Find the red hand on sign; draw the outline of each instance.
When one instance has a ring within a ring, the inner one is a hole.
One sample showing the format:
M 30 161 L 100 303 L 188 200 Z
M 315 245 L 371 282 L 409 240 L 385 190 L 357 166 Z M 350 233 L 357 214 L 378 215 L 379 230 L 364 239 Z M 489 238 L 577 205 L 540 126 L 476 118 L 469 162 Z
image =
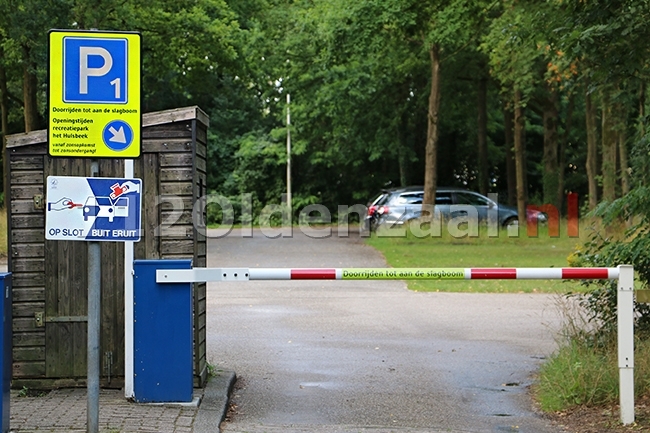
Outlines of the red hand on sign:
M 126 193 L 128 189 L 128 185 L 119 185 L 119 183 L 115 183 L 112 187 L 111 185 L 111 190 L 113 191 L 110 195 L 110 199 L 115 199 L 121 195 Z
M 73 209 L 76 207 L 81 207 L 84 205 L 81 203 L 75 203 L 71 200 L 69 199 L 67 199 L 63 201 L 62 204 L 63 205 L 68 207 L 68 209 Z

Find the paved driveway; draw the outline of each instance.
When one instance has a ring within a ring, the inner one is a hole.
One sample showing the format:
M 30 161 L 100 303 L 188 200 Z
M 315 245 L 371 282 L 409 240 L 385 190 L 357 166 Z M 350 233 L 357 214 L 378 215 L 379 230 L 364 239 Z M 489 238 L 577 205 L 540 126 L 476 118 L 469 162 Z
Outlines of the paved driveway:
M 554 334 L 558 321 L 553 297 L 547 295 L 513 294 L 419 293 L 408 291 L 402 281 L 256 281 L 236 283 L 211 283 L 208 287 L 208 361 L 214 365 L 234 370 L 240 378 L 233 400 L 238 409 L 232 420 L 221 425 L 224 432 L 528 432 L 542 433 L 563 431 L 533 411 L 527 390 L 542 359 L 555 349 Z M 270 239 L 257 230 L 252 238 L 243 238 L 237 233 L 207 242 L 209 267 L 386 267 L 383 257 L 357 237 L 311 239 L 294 230 L 294 237 Z

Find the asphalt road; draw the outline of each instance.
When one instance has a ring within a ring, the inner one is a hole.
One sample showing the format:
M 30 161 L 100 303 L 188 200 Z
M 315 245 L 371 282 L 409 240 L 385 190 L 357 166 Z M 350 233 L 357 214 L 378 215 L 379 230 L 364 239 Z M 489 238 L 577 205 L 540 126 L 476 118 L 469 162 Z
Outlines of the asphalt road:
M 536 294 L 415 293 L 408 290 L 402 281 L 255 281 L 234 283 L 210 283 L 208 287 L 207 349 L 209 363 L 235 371 L 240 379 L 232 400 L 238 409 L 231 420 L 221 424 L 224 432 L 519 432 L 542 433 L 564 431 L 534 411 L 527 391 L 543 358 L 555 349 L 554 335 L 559 321 L 552 296 Z M 310 239 L 295 229 L 292 237 L 272 239 L 255 230 L 253 238 L 243 238 L 237 233 L 207 242 L 209 267 L 385 267 L 382 256 L 353 235 L 349 238 Z

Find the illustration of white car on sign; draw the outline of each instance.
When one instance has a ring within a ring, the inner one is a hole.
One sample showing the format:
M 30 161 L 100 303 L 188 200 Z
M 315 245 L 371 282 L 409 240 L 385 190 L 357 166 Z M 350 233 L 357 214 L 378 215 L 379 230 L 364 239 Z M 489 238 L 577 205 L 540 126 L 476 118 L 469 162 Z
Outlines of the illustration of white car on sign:
M 89 217 L 94 217 L 98 218 L 103 217 L 107 219 L 112 223 L 115 217 L 128 217 L 129 201 L 127 197 L 120 197 L 114 200 L 109 197 L 98 197 L 92 196 L 87 198 L 83 208 L 84 221 L 87 221 Z

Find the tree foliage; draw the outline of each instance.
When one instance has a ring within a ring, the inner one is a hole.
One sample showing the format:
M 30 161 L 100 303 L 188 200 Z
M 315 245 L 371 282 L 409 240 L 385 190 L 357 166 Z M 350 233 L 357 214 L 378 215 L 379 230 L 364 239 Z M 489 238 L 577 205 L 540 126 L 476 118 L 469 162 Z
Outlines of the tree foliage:
M 363 203 L 381 187 L 424 183 L 426 173 L 435 173 L 436 184 L 480 188 L 503 194 L 513 190 L 507 181 L 509 122 L 504 118 L 513 108 L 515 90 L 521 91 L 523 161 L 520 182 L 529 202 L 560 202 L 564 192 L 578 192 L 586 203 L 589 183 L 616 198 L 637 184 L 647 166 L 638 163 L 645 138 L 645 90 L 648 77 L 648 1 L 629 0 L 579 2 L 518 0 L 438 0 L 426 3 L 413 0 L 308 1 L 268 0 L 154 0 L 144 3 L 131 0 L 37 0 L 30 2 L 6 0 L 0 3 L 0 80 L 4 135 L 46 125 L 46 30 L 55 28 L 139 31 L 143 36 L 143 107 L 147 111 L 197 104 L 210 114 L 209 189 L 233 197 L 249 192 L 257 198 L 257 207 L 280 201 L 285 188 L 286 95 L 291 94 L 293 185 L 297 203 L 321 202 L 335 213 L 336 205 Z M 587 135 L 601 137 L 600 153 L 607 149 L 609 162 L 586 173 Z M 439 110 L 432 121 L 432 47 L 439 53 Z M 433 122 L 438 130 L 435 167 L 426 162 L 426 146 Z M 612 165 L 612 151 L 619 155 Z

